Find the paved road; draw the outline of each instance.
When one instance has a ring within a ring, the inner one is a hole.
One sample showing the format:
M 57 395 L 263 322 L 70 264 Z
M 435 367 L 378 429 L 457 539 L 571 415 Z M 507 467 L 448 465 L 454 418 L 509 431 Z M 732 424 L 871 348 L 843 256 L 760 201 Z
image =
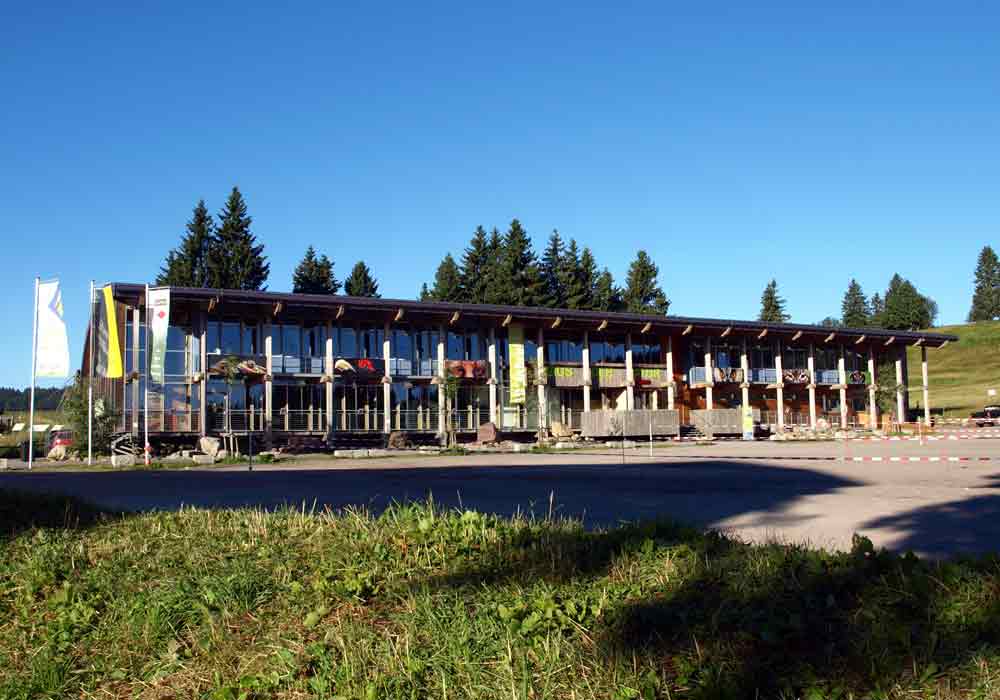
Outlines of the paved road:
M 590 526 L 607 526 L 625 520 L 665 516 L 736 533 L 751 540 L 777 539 L 840 548 L 849 547 L 852 533 L 863 533 L 878 545 L 932 556 L 1000 550 L 1000 461 L 959 463 L 814 461 L 800 458 L 840 456 L 987 456 L 1000 459 L 1000 440 L 974 440 L 923 445 L 894 443 L 739 444 L 659 448 L 652 459 L 641 449 L 627 454 L 624 466 L 619 452 L 611 451 L 549 455 L 481 455 L 465 457 L 414 457 L 367 460 L 300 459 L 293 466 L 277 465 L 249 473 L 243 468 L 179 471 L 1 473 L 0 486 L 72 494 L 110 508 L 126 510 L 171 509 L 185 504 L 205 507 L 302 505 L 337 508 L 353 504 L 379 510 L 391 502 L 432 496 L 442 505 L 474 508 L 506 515 L 518 511 L 544 516 L 553 502 L 557 514 L 583 517 Z

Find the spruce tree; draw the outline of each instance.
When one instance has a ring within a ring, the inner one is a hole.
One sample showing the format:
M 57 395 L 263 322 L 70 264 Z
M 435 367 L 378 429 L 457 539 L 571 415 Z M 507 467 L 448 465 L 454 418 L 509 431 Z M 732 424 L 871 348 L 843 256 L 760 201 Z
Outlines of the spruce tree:
M 783 323 L 789 320 L 790 316 L 785 311 L 785 300 L 778 295 L 776 280 L 772 279 L 762 294 L 761 301 L 761 309 L 758 321 L 773 323 Z
M 564 294 L 564 307 L 571 309 L 588 309 L 590 304 L 591 292 L 589 280 L 584 273 L 578 245 L 575 239 L 571 239 L 563 256 L 558 275 Z
M 530 239 L 518 220 L 514 218 L 504 238 L 503 249 L 500 265 L 499 282 L 500 286 L 498 290 L 502 304 L 529 306 L 539 306 L 544 298 L 544 294 L 536 257 Z
M 439 301 L 457 302 L 462 301 L 463 291 L 460 269 L 452 256 L 449 252 L 439 265 L 436 272 L 433 288 L 429 292 L 429 299 Z
M 486 259 L 482 273 L 485 283 L 484 302 L 491 304 L 503 304 L 502 297 L 502 291 L 505 285 L 502 280 L 503 268 L 504 238 L 497 228 L 493 227 L 487 240 Z
M 350 275 L 345 281 L 344 285 L 345 293 L 350 296 L 361 297 L 380 297 L 378 290 L 378 283 L 368 266 L 362 261 L 358 261 L 352 269 Z
M 873 327 L 880 328 L 884 328 L 885 305 L 882 297 L 877 291 L 871 298 L 869 305 L 870 310 L 869 325 Z
M 551 234 L 540 264 L 540 270 L 543 288 L 543 294 L 542 305 L 554 308 L 562 308 L 566 306 L 565 293 L 561 271 L 565 249 L 563 241 L 558 231 L 554 229 Z
M 844 326 L 851 328 L 862 328 L 869 325 L 871 313 L 867 299 L 859 283 L 852 278 L 842 301 L 842 311 L 841 320 Z
M 578 308 L 591 310 L 596 308 L 595 301 L 599 275 L 596 262 L 592 252 L 588 247 L 585 247 L 581 253 L 579 267 L 579 276 L 583 289 L 584 298 Z
M 421 284 L 421 288 L 418 299 L 421 301 L 427 301 L 432 300 L 431 294 L 429 290 L 426 282 Z
M 178 248 L 169 251 L 165 263 L 156 279 L 156 285 L 196 287 L 204 287 L 209 285 L 208 258 L 209 248 L 213 238 L 214 228 L 213 220 L 203 200 L 200 200 L 193 210 L 192 218 L 186 225 L 186 231 Z
M 460 289 L 449 293 L 453 298 L 447 300 L 475 303 L 487 303 L 489 278 L 487 271 L 490 261 L 489 243 L 486 232 L 482 226 L 477 226 L 469 245 L 463 253 L 460 274 Z M 447 257 L 454 265 L 454 261 L 449 254 Z
M 622 290 L 615 285 L 613 277 L 606 267 L 597 277 L 594 289 L 593 298 L 593 309 L 601 311 L 620 311 L 623 307 Z
M 311 294 L 336 294 L 341 286 L 334 276 L 333 271 L 333 264 L 325 254 L 317 257 L 314 247 L 309 245 L 305 254 L 293 273 L 293 292 Z
M 209 286 L 224 289 L 263 290 L 269 274 L 269 263 L 263 254 L 264 246 L 258 243 L 250 228 L 253 219 L 248 215 L 246 204 L 238 188 L 234 186 L 219 218 L 219 224 L 209 247 L 208 262 Z
M 912 283 L 908 280 L 903 278 L 897 273 L 892 278 L 884 298 L 884 311 L 882 327 L 891 330 L 916 330 L 930 327 L 933 322 L 937 307 L 936 303 L 927 297 L 920 294 Z
M 987 245 L 980 251 L 975 272 L 975 286 L 968 318 L 969 322 L 985 321 L 1000 319 L 1000 261 L 992 248 Z
M 669 307 L 669 302 L 658 283 L 659 269 L 644 250 L 639 250 L 636 258 L 630 265 L 627 275 L 623 299 L 625 310 L 634 313 L 652 313 L 665 315 Z

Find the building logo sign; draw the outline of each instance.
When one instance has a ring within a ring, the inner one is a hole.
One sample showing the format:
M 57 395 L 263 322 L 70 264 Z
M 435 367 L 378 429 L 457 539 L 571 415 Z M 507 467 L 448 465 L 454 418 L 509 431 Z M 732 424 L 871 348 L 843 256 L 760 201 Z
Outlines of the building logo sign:
M 513 405 L 522 405 L 526 403 L 527 385 L 527 375 L 524 350 L 524 330 L 521 324 L 511 324 L 508 328 L 510 371 L 509 403 Z

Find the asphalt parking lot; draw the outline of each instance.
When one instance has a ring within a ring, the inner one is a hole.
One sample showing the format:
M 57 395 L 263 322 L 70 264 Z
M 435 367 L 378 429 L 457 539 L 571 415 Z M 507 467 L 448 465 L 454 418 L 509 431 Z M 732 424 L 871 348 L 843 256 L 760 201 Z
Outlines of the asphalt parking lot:
M 774 539 L 833 548 L 849 548 L 853 533 L 864 534 L 878 545 L 933 557 L 1000 550 L 1000 439 L 928 442 L 726 443 L 656 447 L 651 458 L 645 445 L 625 452 L 611 449 L 553 454 L 487 454 L 439 457 L 397 457 L 355 460 L 304 457 L 286 464 L 240 467 L 164 471 L 0 473 L 0 487 L 71 494 L 109 508 L 124 510 L 173 509 L 183 506 L 215 507 L 304 505 L 309 508 L 361 506 L 377 511 L 391 502 L 429 497 L 444 506 L 470 508 L 506 515 L 519 512 L 545 517 L 548 513 L 583 518 L 589 526 L 611 526 L 618 522 L 657 517 L 669 517 L 760 541 Z

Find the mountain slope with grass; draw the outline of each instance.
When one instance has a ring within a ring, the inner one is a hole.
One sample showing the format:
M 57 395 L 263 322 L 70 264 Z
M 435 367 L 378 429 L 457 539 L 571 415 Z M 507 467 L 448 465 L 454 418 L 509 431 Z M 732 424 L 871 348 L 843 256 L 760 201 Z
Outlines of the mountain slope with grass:
M 358 700 L 462 699 L 551 700 L 566 698 L 615 700 L 698 699 L 995 698 L 1000 690 L 1000 573 L 996 557 L 937 563 L 876 551 L 861 537 L 851 552 L 833 553 L 787 544 L 753 545 L 663 521 L 588 532 L 575 521 L 508 519 L 471 512 L 445 512 L 420 504 L 392 507 L 377 518 L 365 512 L 198 510 L 127 515 L 105 514 L 72 501 L 0 491 L 0 698 L 202 698 L 208 700 L 339 698 Z
M 959 336 L 959 342 L 950 343 L 944 348 L 928 350 L 930 404 L 933 409 L 943 409 L 946 417 L 967 418 L 972 411 L 980 410 L 986 403 L 1000 403 L 1000 396 L 987 397 L 987 389 L 994 388 L 1000 395 L 1000 321 L 939 327 L 929 330 Z M 910 408 L 922 406 L 920 359 L 920 348 L 908 348 Z

